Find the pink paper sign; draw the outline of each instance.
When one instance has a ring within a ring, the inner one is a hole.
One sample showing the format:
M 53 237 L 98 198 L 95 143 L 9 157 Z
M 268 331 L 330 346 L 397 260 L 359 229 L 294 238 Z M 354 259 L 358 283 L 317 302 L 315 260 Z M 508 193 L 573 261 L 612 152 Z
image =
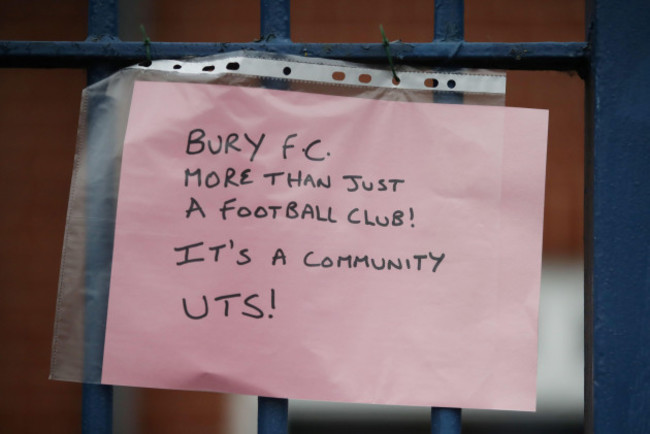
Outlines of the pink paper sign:
M 396 102 L 205 84 L 139 82 L 135 83 L 122 160 L 102 381 L 108 384 L 215 391 L 313 400 L 473 408 L 529 410 L 535 409 L 538 311 L 547 125 L 547 111 L 511 108 Z

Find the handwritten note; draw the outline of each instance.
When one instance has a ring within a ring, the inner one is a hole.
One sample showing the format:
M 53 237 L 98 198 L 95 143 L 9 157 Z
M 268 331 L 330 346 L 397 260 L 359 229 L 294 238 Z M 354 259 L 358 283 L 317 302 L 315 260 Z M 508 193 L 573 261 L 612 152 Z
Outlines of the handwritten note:
M 102 382 L 110 384 L 216 391 L 302 399 L 412 405 L 532 410 L 535 406 L 537 327 L 546 144 L 547 112 L 540 110 L 382 101 L 208 84 L 135 82 L 122 159 Z

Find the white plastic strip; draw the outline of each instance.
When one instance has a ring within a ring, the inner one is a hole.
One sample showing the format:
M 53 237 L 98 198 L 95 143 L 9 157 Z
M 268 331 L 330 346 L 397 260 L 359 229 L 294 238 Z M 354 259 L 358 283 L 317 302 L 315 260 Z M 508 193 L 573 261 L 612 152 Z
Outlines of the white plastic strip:
M 399 83 L 394 82 L 391 70 L 364 67 L 331 65 L 287 60 L 279 60 L 249 57 L 231 57 L 222 59 L 215 59 L 200 61 L 155 60 L 148 66 L 136 65 L 132 68 L 183 73 L 220 75 L 224 73 L 273 78 L 348 85 L 391 88 L 410 90 L 430 90 L 451 92 L 493 94 L 505 94 L 506 79 L 505 74 L 492 74 L 465 72 L 452 72 L 398 71 Z

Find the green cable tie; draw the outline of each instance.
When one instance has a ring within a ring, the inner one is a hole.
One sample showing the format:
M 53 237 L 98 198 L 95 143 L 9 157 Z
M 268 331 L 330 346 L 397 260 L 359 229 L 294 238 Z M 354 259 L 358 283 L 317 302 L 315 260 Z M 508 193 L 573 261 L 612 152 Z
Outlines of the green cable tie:
M 151 42 L 150 38 L 147 35 L 145 28 L 143 24 L 140 24 L 140 28 L 143 35 L 143 41 L 145 49 L 146 56 L 146 60 L 147 62 L 151 62 L 151 47 L 150 49 Z
M 380 24 L 379 26 L 382 37 L 383 44 L 390 66 L 393 76 L 394 80 L 399 84 L 400 80 L 396 73 L 395 67 L 393 61 L 390 50 L 389 42 L 386 36 L 382 25 Z

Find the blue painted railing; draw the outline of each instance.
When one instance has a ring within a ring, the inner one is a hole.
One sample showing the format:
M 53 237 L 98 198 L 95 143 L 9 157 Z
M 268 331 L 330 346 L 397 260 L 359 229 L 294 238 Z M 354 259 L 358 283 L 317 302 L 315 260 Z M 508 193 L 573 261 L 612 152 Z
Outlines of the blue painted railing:
M 650 433 L 650 251 L 650 103 L 650 51 L 646 42 L 650 40 L 650 3 L 645 0 L 588 0 L 588 42 L 469 43 L 463 41 L 463 0 L 435 0 L 435 37 L 432 43 L 391 43 L 391 52 L 397 62 L 437 66 L 578 71 L 587 81 L 587 126 L 585 218 L 585 323 L 586 327 L 585 420 L 586 431 L 598 433 Z M 121 67 L 141 61 L 147 57 L 144 43 L 120 41 L 117 36 L 117 0 L 89 0 L 89 37 L 84 41 L 0 41 L 0 67 L 88 68 L 88 82 L 93 83 Z M 200 56 L 239 50 L 257 50 L 368 62 L 387 63 L 382 44 L 335 44 L 293 43 L 290 39 L 290 0 L 261 0 L 261 41 L 249 43 L 205 43 L 155 42 L 150 45 L 152 59 Z M 86 384 L 83 389 L 83 431 L 89 433 L 112 433 L 112 387 Z M 265 434 L 287 433 L 288 400 L 259 397 L 259 432 Z M 460 430 L 460 409 L 431 409 L 431 434 L 458 434 Z M 89 250 L 90 261 L 110 261 L 110 252 Z M 105 308 L 89 302 L 86 308 L 99 315 L 105 315 Z M 95 227 L 96 236 L 110 236 L 111 227 Z M 91 349 L 87 357 L 101 359 L 101 344 Z M 102 331 L 89 324 L 85 333 L 100 336 Z M 87 284 L 106 284 L 90 280 Z
M 398 62 L 402 63 L 460 67 L 486 67 L 502 69 L 552 70 L 580 70 L 587 66 L 589 55 L 588 43 L 582 42 L 551 42 L 497 43 L 453 41 L 446 40 L 429 43 L 413 43 L 397 42 L 391 43 L 391 53 Z M 146 57 L 145 45 L 141 42 L 127 42 L 105 37 L 80 42 L 58 41 L 0 41 L 0 67 L 89 68 L 98 63 L 109 63 L 118 67 L 130 65 L 143 61 Z M 254 50 L 317 57 L 387 64 L 384 48 L 381 43 L 366 43 L 362 44 L 342 43 L 325 44 L 313 43 L 294 43 L 280 38 L 248 43 L 208 43 L 150 42 L 151 59 L 180 58 L 191 56 L 201 56 L 241 50 Z
M 587 80 L 587 131 L 586 168 L 585 277 L 587 292 L 585 311 L 587 353 L 586 357 L 585 394 L 586 408 L 585 423 L 587 432 L 604 433 L 650 433 L 650 51 L 645 41 L 650 41 L 650 1 L 636 0 L 624 2 L 593 0 L 588 3 L 589 22 L 588 37 L 592 49 Z
M 113 386 L 84 383 L 83 388 L 82 411 L 82 433 L 111 434 L 113 430 Z M 114 228 L 110 223 L 110 219 L 100 219 L 97 224 L 88 227 L 86 255 L 86 287 L 94 287 L 93 294 L 108 294 L 109 276 L 103 275 L 96 276 L 93 268 L 106 269 L 103 265 L 111 262 L 112 250 L 98 245 L 93 241 L 113 238 Z M 92 342 L 93 346 L 84 348 L 84 369 L 100 369 L 103 357 L 103 340 L 108 300 L 95 300 L 89 297 L 85 303 L 84 342 Z M 89 2 L 88 41 L 100 39 L 116 39 L 118 30 L 117 0 Z M 116 210 L 105 201 L 98 201 L 96 197 L 106 197 L 106 190 L 100 195 L 94 193 L 113 187 L 110 178 L 116 172 L 103 170 L 102 177 L 95 182 L 89 182 L 87 213 L 91 216 L 96 215 L 101 217 L 103 213 L 114 215 Z M 108 76 L 118 68 L 109 59 L 88 65 L 87 82 L 92 84 Z M 87 155 L 90 178 L 98 175 L 93 168 L 96 164 L 99 168 L 105 160 L 101 154 L 101 148 L 97 146 L 90 146 Z M 84 372 L 85 376 L 97 378 L 97 372 Z M 89 117 L 93 115 L 93 106 L 96 102 L 90 101 Z M 103 291 L 96 287 L 104 287 Z M 88 134 L 94 134 L 91 129 Z

